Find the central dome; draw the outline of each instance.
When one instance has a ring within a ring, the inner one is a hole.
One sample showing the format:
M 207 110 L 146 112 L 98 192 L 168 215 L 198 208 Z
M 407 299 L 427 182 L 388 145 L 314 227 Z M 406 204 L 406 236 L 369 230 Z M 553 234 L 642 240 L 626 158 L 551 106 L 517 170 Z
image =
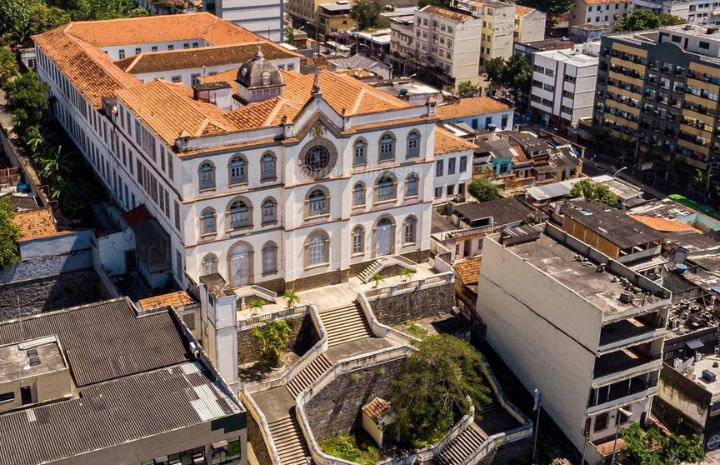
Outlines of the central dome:
M 256 54 L 250 61 L 245 63 L 239 68 L 236 80 L 239 84 L 248 89 L 267 87 L 282 86 L 283 82 L 282 75 L 276 66 L 265 59 L 259 48 Z

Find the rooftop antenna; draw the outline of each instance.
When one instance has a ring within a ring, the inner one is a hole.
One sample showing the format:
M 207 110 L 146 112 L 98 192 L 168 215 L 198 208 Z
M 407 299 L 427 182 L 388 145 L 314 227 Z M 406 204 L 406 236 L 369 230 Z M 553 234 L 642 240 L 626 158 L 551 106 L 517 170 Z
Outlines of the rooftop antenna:
M 313 58 L 313 63 L 315 68 L 314 71 L 315 76 L 312 91 L 313 94 L 319 94 L 321 93 L 320 89 L 319 80 L 319 68 L 317 60 L 318 60 L 318 54 L 317 51 Z M 316 51 L 318 46 L 316 42 Z

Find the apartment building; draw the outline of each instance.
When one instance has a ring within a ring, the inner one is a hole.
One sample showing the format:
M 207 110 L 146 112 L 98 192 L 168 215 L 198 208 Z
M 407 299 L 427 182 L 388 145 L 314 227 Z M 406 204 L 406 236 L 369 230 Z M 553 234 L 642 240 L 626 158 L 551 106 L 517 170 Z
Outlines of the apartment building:
M 569 26 L 588 24 L 599 24 L 606 25 L 608 30 L 612 30 L 614 25 L 621 21 L 631 12 L 628 5 L 628 0 L 575 0 L 574 6 L 570 13 Z
M 679 0 L 629 0 L 629 11 L 630 13 L 636 9 L 650 9 L 656 14 L 665 13 L 677 16 L 691 23 L 700 24 L 716 24 L 720 23 L 720 3 L 703 0 L 691 0 L 687 1 Z
M 435 202 L 445 202 L 466 197 L 466 184 L 472 180 L 473 168 L 473 152 L 477 147 L 443 128 L 438 128 L 436 132 L 435 153 L 436 158 L 435 165 L 434 183 L 433 185 Z
M 415 47 L 413 42 L 415 37 L 414 28 L 415 19 L 414 15 L 410 15 L 387 18 L 391 32 L 390 53 L 387 58 L 392 62 L 397 74 L 408 76 L 413 72 L 415 63 Z
M 532 90 L 531 88 L 530 106 L 536 119 L 556 129 L 563 129 L 568 126 L 575 127 L 581 118 L 588 118 L 592 116 L 596 85 L 599 48 L 599 43 L 576 44 L 571 50 L 556 50 L 534 53 L 533 58 Z
M 347 32 L 355 29 L 355 23 L 350 14 L 352 6 L 348 0 L 340 0 L 334 3 L 330 3 L 319 5 L 317 12 L 317 16 L 318 32 L 326 36 L 330 35 L 334 35 L 340 32 Z
M 645 422 L 649 416 L 662 365 L 662 348 L 672 293 L 552 225 L 544 224 L 509 229 L 485 238 L 483 245 L 483 262 L 478 288 L 477 313 L 487 325 L 487 340 L 528 390 L 538 389 L 542 394 L 542 406 L 590 464 L 602 463 L 611 450 L 617 426 L 627 427 L 630 421 Z M 629 419 L 620 409 L 630 413 Z
M 126 464 L 247 464 L 246 410 L 216 371 L 185 327 L 169 307 L 139 312 L 128 299 L 122 298 L 0 323 L 0 353 L 4 368 L 0 377 L 0 424 L 4 438 L 0 445 L 3 463 L 19 465 L 59 464 L 63 465 Z
M 231 22 L 275 42 L 282 42 L 284 38 L 284 0 L 262 0 L 258 1 L 242 0 L 210 0 L 203 2 L 203 9 L 223 19 Z
M 158 79 L 145 82 L 119 68 L 114 60 L 117 49 L 131 49 L 143 42 L 161 43 L 201 36 L 214 45 L 219 39 L 257 41 L 257 35 L 207 14 L 124 19 L 122 29 L 106 22 L 73 23 L 35 37 L 40 78 L 51 85 L 55 114 L 123 211 L 144 203 L 167 236 L 164 248 L 174 279 L 182 288 L 196 286 L 201 275 L 220 273 L 232 288 L 258 284 L 281 293 L 287 287 L 300 289 L 346 281 L 351 270 L 360 271 L 380 255 L 401 254 L 421 261 L 429 249 L 436 127 L 435 102 L 413 106 L 348 76 L 326 72 L 304 76 L 265 59 L 262 44 L 279 49 L 276 45 L 262 42 L 251 60 L 234 69 L 198 78 L 202 83 L 191 88 L 183 83 Z
M 628 165 L 637 164 L 642 152 L 651 149 L 661 151 L 668 160 L 673 159 L 678 163 L 672 169 L 682 177 L 692 176 L 696 169 L 708 170 L 714 160 L 712 153 L 720 150 L 720 141 L 716 140 L 718 95 L 720 90 L 720 34 L 714 26 L 685 25 L 661 28 L 658 32 L 607 36 L 602 38 L 598 71 L 596 99 L 593 122 L 609 129 L 616 136 L 635 141 L 636 134 L 640 139 L 638 154 L 621 162 Z
M 532 8 L 516 5 L 515 13 L 514 43 L 530 43 L 544 40 L 545 35 L 546 15 L 540 11 Z

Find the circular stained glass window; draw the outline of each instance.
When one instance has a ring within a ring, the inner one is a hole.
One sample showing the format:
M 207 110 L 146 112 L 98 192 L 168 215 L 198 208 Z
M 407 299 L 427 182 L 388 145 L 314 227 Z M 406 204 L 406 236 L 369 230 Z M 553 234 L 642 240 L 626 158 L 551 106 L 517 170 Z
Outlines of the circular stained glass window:
M 306 153 L 304 161 L 307 170 L 314 173 L 326 169 L 330 162 L 330 155 L 328 150 L 322 146 L 315 146 Z

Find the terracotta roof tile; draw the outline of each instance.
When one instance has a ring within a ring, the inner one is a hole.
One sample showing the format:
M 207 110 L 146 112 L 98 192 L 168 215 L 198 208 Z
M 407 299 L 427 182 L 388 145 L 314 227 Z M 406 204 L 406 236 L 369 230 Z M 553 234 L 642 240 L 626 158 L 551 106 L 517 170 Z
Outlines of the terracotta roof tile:
M 477 146 L 465 140 L 454 135 L 447 130 L 441 127 L 437 127 L 435 133 L 435 155 L 461 151 L 466 150 L 472 150 L 478 147 Z
M 363 412 L 373 421 L 377 424 L 381 420 L 386 416 L 389 410 L 389 403 L 383 399 L 376 397 L 369 403 L 362 407 Z
M 196 301 L 185 291 L 178 291 L 170 293 L 140 300 L 138 304 L 142 310 L 150 310 L 162 307 L 169 306 L 176 308 L 194 303 Z
M 509 106 L 495 99 L 488 97 L 475 97 L 471 98 L 465 98 L 461 99 L 455 103 L 443 105 L 437 107 L 437 113 L 438 117 L 444 120 L 496 113 L 510 110 Z
M 687 232 L 691 231 L 701 234 L 703 232 L 687 224 L 677 220 L 669 220 L 664 218 L 635 215 L 627 215 L 657 231 L 666 232 Z
M 427 13 L 436 15 L 441 16 L 452 21 L 459 22 L 463 22 L 472 18 L 470 12 L 462 12 L 451 10 L 433 5 L 429 5 L 419 11 Z
M 20 240 L 23 241 L 44 238 L 54 236 L 63 233 L 58 233 L 57 227 L 52 212 L 48 209 L 39 209 L 31 211 L 17 213 L 13 219 L 13 221 L 18 227 L 20 231 Z
M 628 3 L 628 0 L 582 0 L 588 5 L 597 5 L 613 3 Z
M 518 16 L 525 16 L 535 10 L 532 8 L 526 7 L 524 6 L 516 5 L 515 15 Z
M 480 257 L 468 259 L 455 262 L 454 266 L 456 274 L 463 284 L 467 285 L 476 284 L 478 283 L 482 265 L 482 258 Z

